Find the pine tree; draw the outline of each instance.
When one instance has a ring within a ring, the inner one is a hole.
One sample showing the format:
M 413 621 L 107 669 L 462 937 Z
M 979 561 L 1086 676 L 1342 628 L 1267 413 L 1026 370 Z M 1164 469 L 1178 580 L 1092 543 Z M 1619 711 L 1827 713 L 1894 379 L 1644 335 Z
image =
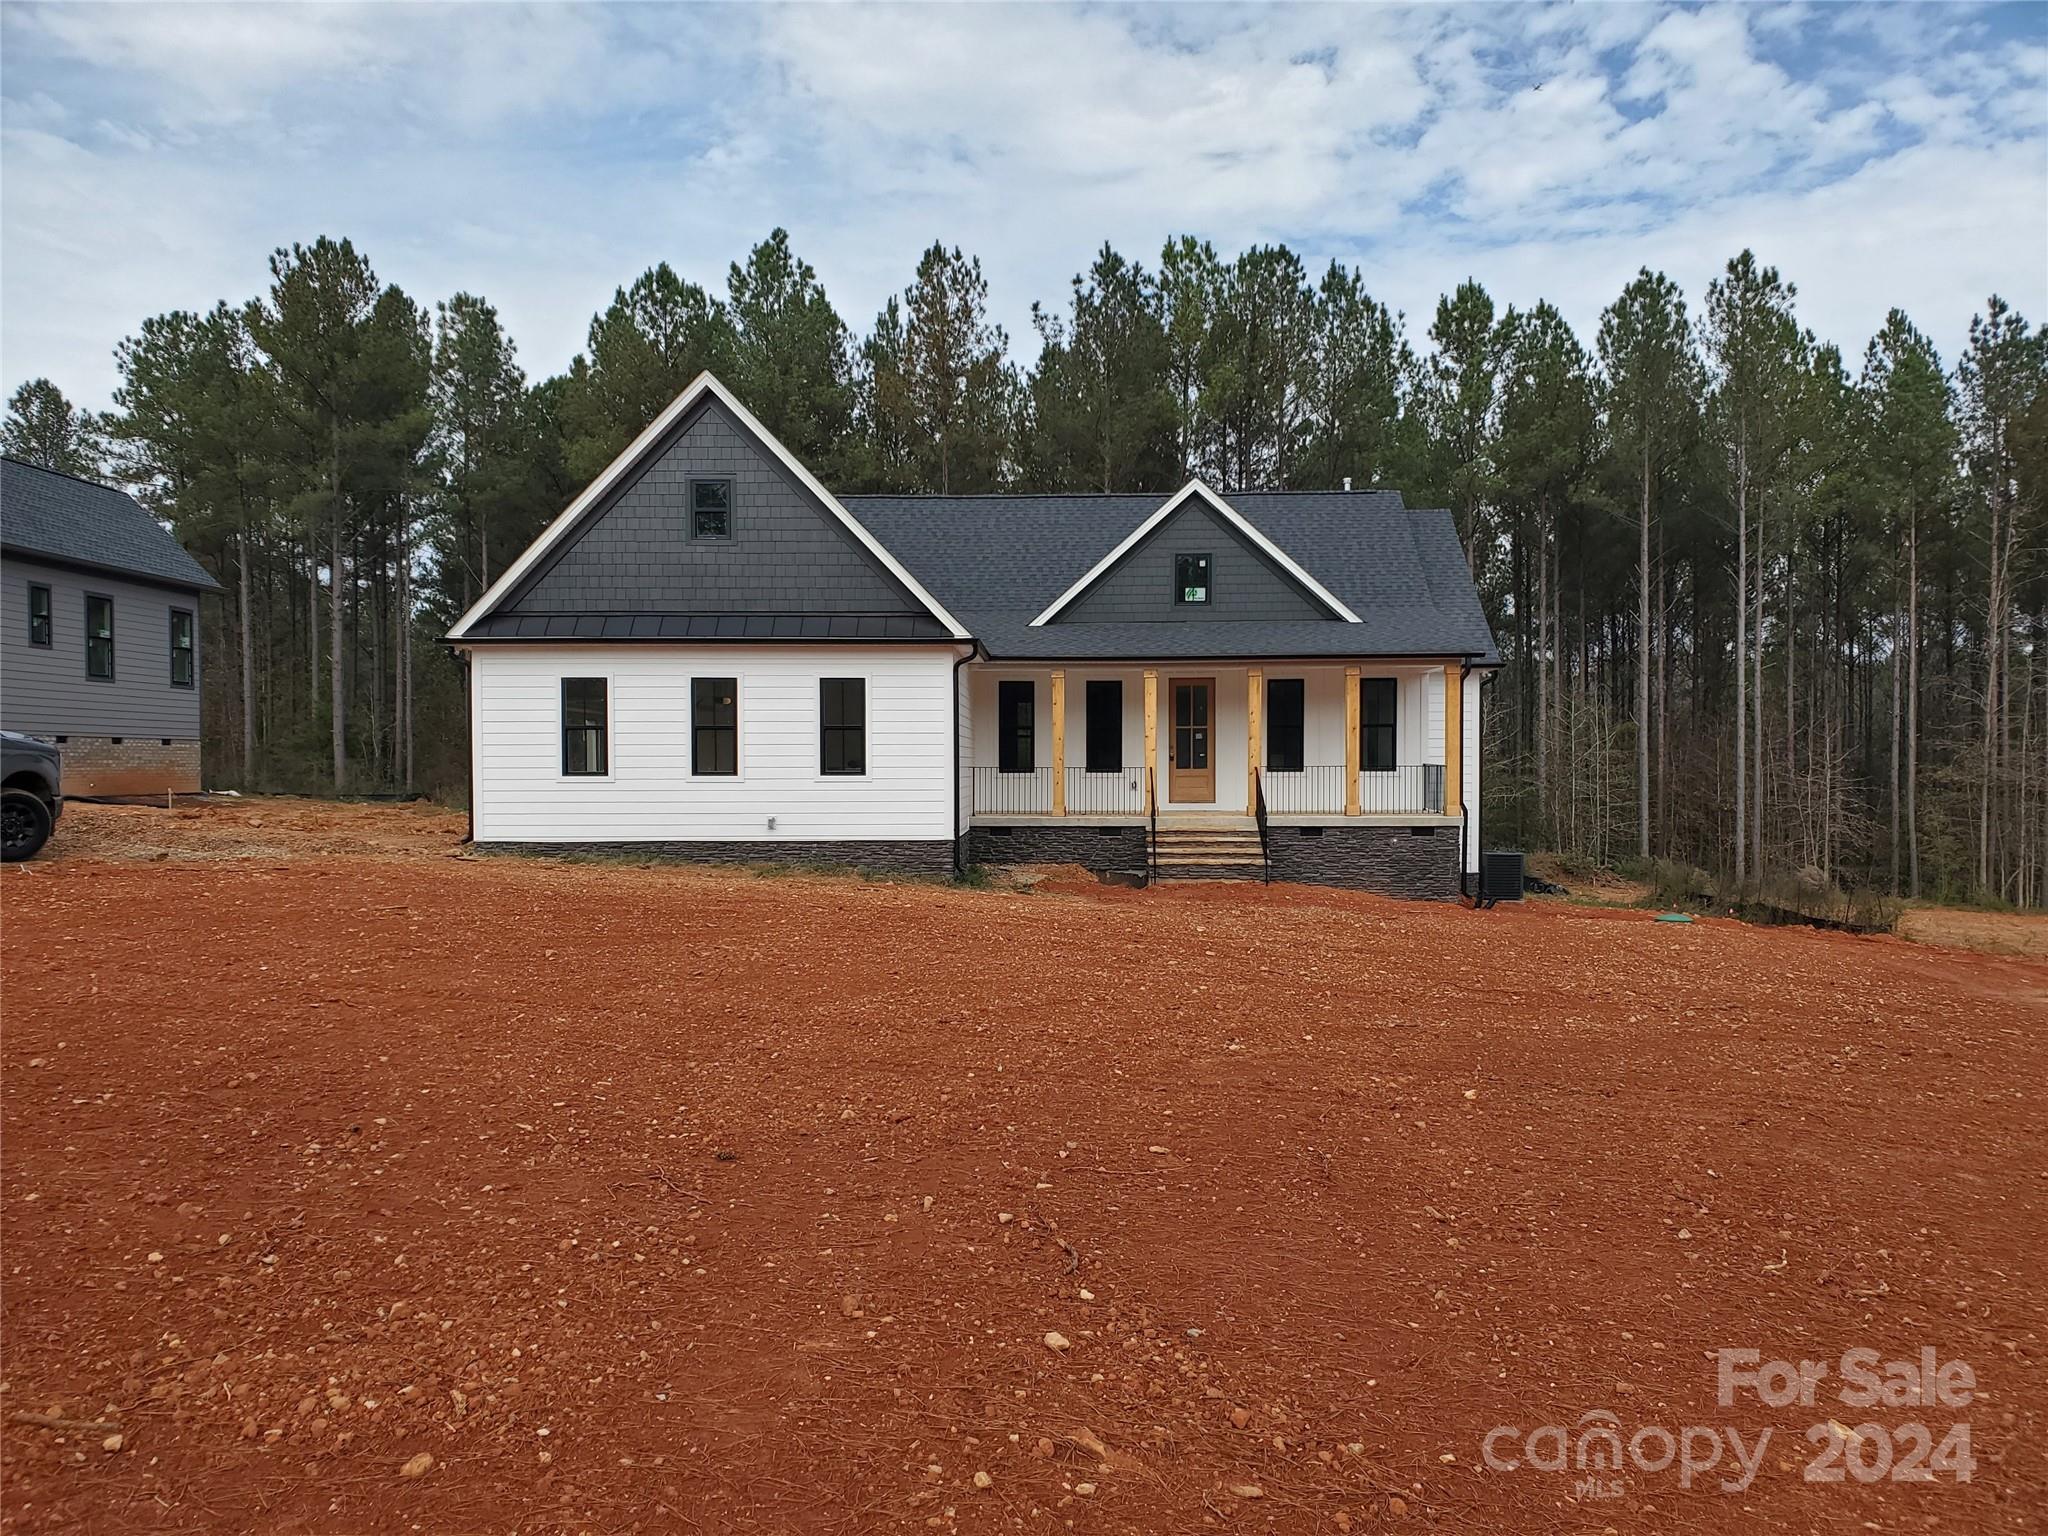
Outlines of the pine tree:
M 729 373 L 733 341 L 731 319 L 724 305 L 697 284 L 681 279 L 666 262 L 645 272 L 630 287 L 617 290 L 610 306 L 591 320 L 585 353 L 573 359 L 563 393 L 561 414 L 567 437 L 567 468 L 572 479 L 581 485 L 594 478 L 703 371 Z
M 90 412 L 76 409 L 48 378 L 38 378 L 21 385 L 9 399 L 4 423 L 0 423 L 0 450 L 20 460 L 86 479 L 104 479 L 105 444 L 103 423 Z
M 1637 853 L 1647 861 L 1651 850 L 1651 581 L 1652 513 L 1657 481 L 1685 430 L 1701 385 L 1685 303 L 1671 279 L 1644 268 L 1602 316 L 1598 346 L 1608 385 L 1609 421 L 1617 452 L 1633 464 L 1638 484 L 1638 534 L 1636 700 Z
M 749 410 L 802 461 L 828 478 L 838 471 L 853 413 L 854 391 L 848 330 L 829 301 L 812 267 L 794 254 L 785 230 L 778 228 L 752 250 L 744 266 L 735 263 L 729 271 L 727 312 L 732 325 L 730 385 Z
M 1033 320 L 1042 342 L 1040 357 L 1026 384 L 1028 423 L 1021 435 L 1020 454 L 1026 483 L 1041 489 L 1118 491 L 1172 489 L 1178 472 L 1166 335 L 1158 286 L 1145 270 L 1104 245 L 1087 275 L 1073 278 L 1069 315 L 1062 319 L 1034 304 Z

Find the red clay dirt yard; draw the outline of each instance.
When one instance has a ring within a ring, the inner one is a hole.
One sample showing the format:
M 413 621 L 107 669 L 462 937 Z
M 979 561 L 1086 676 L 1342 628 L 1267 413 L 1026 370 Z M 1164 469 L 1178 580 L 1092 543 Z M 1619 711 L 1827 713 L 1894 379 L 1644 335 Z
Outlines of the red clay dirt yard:
M 258 801 L 176 811 L 71 806 L 47 858 L 4 870 L 4 1170 L 0 1170 L 4 1525 L 16 1531 L 1893 1531 L 2039 1530 L 2048 1502 L 2044 1361 L 2048 966 L 2038 960 L 1539 903 L 1490 913 L 1275 886 L 1109 890 L 1076 879 L 1026 892 L 467 855 L 447 813 Z M 1969 1367 L 1968 1401 L 1851 1406 L 1840 1364 L 1850 1350 Z M 1723 1349 L 1825 1365 L 1810 1402 L 1717 1401 Z M 1629 1451 L 1607 1466 L 1589 1429 L 1612 1423 Z M 1664 1434 L 1688 1452 L 1656 1468 Z

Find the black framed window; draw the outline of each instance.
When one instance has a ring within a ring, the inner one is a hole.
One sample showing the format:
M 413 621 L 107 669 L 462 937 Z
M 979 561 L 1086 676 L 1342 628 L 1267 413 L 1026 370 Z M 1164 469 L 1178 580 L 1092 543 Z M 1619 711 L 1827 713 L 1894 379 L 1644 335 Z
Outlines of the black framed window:
M 1360 698 L 1361 766 L 1366 771 L 1392 771 L 1397 760 L 1397 679 L 1367 676 L 1360 679 Z
M 170 612 L 169 629 L 170 661 L 170 680 L 173 687 L 190 688 L 195 685 L 195 635 L 194 616 L 192 611 L 172 608 Z
M 1085 686 L 1085 714 L 1087 734 L 1085 756 L 1086 771 L 1090 773 L 1119 773 L 1123 766 L 1123 683 L 1119 680 L 1089 679 Z
M 561 680 L 563 730 L 562 771 L 565 776 L 605 776 L 608 772 L 608 680 L 601 677 L 569 677 Z
M 821 683 L 821 771 L 827 775 L 862 775 L 866 773 L 865 680 L 861 678 L 822 678 Z
M 730 539 L 732 528 L 733 481 L 726 479 L 694 479 L 689 482 L 691 533 L 693 539 Z
M 112 598 L 87 593 L 84 600 L 86 644 L 86 665 L 88 677 L 112 680 L 115 674 L 115 661 Z
M 1266 768 L 1274 772 L 1299 772 L 1304 770 L 1305 702 L 1305 680 L 1298 678 L 1272 678 L 1266 684 L 1267 746 Z
M 1035 684 L 1030 680 L 1003 680 L 998 682 L 998 766 L 1001 773 L 1029 773 L 1035 768 Z
M 53 644 L 51 587 L 43 584 L 30 583 L 27 589 L 28 641 L 31 646 L 49 647 Z
M 694 678 L 692 682 L 691 709 L 692 739 L 691 768 L 695 776 L 737 776 L 737 682 L 735 678 Z
M 1210 553 L 1182 553 L 1175 555 L 1175 578 L 1174 601 L 1176 605 L 1206 605 L 1210 600 L 1213 559 Z

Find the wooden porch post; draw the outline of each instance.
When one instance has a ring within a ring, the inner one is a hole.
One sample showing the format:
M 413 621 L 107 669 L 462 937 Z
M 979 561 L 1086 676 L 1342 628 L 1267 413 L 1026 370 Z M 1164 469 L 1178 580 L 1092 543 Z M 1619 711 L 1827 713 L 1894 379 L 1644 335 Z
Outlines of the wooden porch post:
M 1462 817 L 1462 776 L 1463 692 L 1460 663 L 1448 661 L 1444 665 L 1444 771 L 1445 775 L 1444 812 L 1447 816 Z
M 1056 668 L 1051 671 L 1052 767 L 1053 777 L 1051 797 L 1052 815 L 1063 816 L 1067 810 L 1065 777 L 1066 755 L 1066 674 L 1064 668 Z
M 1361 754 L 1360 733 L 1360 687 L 1361 667 L 1355 665 L 1345 668 L 1346 703 L 1345 756 L 1345 816 L 1354 817 L 1361 813 L 1360 788 Z
M 1143 672 L 1144 717 L 1144 764 L 1146 791 L 1145 806 L 1148 813 L 1155 802 L 1156 792 L 1157 699 L 1157 671 L 1149 668 Z
M 1262 735 L 1261 723 L 1262 713 L 1263 673 L 1255 668 L 1248 672 L 1247 725 L 1248 732 L 1247 749 L 1248 771 L 1246 813 L 1253 814 L 1256 805 L 1257 779 L 1261 763 L 1260 746 Z

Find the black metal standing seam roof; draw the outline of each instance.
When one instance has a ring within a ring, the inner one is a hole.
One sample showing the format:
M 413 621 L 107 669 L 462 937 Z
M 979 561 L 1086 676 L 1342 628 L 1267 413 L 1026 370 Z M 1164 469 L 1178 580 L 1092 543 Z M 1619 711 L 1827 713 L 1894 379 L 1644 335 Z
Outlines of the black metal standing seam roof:
M 747 641 L 947 641 L 951 634 L 935 617 L 919 614 L 623 614 L 586 613 L 570 615 L 491 615 L 475 623 L 470 638 L 496 640 L 632 642 Z
M 1466 656 L 1489 666 L 1500 661 L 1449 512 L 1406 508 L 1396 491 L 1359 492 L 1246 492 L 1226 498 L 1236 511 L 1360 617 L 1361 622 L 1089 622 L 1058 620 L 1034 629 L 1030 622 L 1166 502 L 1165 495 L 842 496 L 840 500 L 996 658 L 1111 659 L 1289 656 Z
M 221 586 L 139 502 L 125 492 L 11 458 L 0 458 L 0 544 L 23 555 L 95 568 L 141 580 L 203 591 L 221 591 Z

